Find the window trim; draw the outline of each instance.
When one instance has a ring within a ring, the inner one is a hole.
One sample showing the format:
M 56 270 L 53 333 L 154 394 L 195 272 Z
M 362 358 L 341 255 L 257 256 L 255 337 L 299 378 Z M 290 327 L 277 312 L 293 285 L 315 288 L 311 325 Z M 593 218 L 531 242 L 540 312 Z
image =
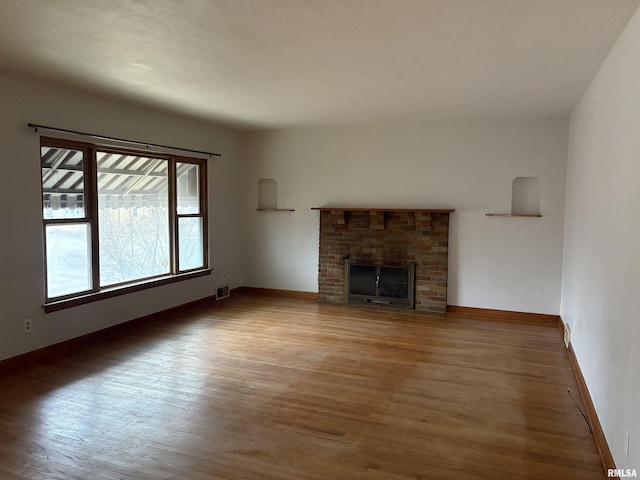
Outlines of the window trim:
M 84 174 L 84 216 L 79 218 L 59 219 L 43 219 L 44 289 L 44 306 L 45 313 L 51 312 L 121 295 L 208 275 L 213 271 L 209 267 L 208 212 L 208 179 L 206 159 L 188 157 L 149 150 L 139 150 L 117 147 L 107 144 L 90 143 L 44 136 L 40 140 L 40 163 L 42 156 L 42 147 L 64 148 L 82 151 L 84 158 L 83 170 Z M 98 206 L 98 179 L 97 156 L 98 152 L 104 152 L 125 155 L 133 155 L 168 160 L 168 212 L 170 263 L 169 273 L 138 279 L 101 287 L 100 280 Z M 91 257 L 91 277 L 92 285 L 89 290 L 49 298 L 48 287 L 47 256 L 46 227 L 52 224 L 88 224 L 91 237 L 90 241 Z M 199 214 L 192 215 L 202 219 L 202 235 L 203 267 L 179 271 L 178 221 L 180 216 L 177 211 L 177 171 L 176 167 L 178 163 L 191 163 L 199 166 Z M 42 202 L 44 202 L 44 186 L 41 179 Z

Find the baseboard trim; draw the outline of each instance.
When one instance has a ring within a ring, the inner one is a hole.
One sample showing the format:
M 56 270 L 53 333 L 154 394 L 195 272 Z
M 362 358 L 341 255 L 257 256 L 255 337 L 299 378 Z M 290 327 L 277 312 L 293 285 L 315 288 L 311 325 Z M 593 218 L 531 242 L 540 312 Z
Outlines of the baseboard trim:
M 578 386 L 586 410 L 586 414 L 594 434 L 596 445 L 605 471 L 612 469 L 616 469 L 615 463 L 598 417 L 590 394 L 582 373 L 574 350 L 572 344 L 569 344 L 568 351 L 569 358 Z
M 215 302 L 215 295 L 214 295 L 159 311 L 151 314 L 136 318 L 102 329 L 28 352 L 0 361 L 0 372 L 26 364 L 66 352 L 97 338 L 116 334 L 159 316 L 169 314 L 175 311 Z
M 559 323 L 562 323 L 559 315 L 555 315 L 499 310 L 447 305 L 447 313 L 454 313 L 472 315 L 475 317 L 485 317 L 494 320 L 499 320 L 513 322 L 533 324 L 547 326 L 556 328 Z
M 314 292 L 275 289 L 243 286 L 232 290 L 232 293 L 248 294 L 257 295 L 280 296 L 300 299 L 303 300 L 314 301 L 318 300 L 318 293 Z

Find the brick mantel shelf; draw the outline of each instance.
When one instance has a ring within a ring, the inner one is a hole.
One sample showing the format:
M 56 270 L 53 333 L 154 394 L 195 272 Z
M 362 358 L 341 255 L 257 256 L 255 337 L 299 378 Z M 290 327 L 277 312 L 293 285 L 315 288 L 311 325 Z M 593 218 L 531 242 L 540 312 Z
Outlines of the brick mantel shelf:
M 348 211 L 361 212 L 365 211 L 374 212 L 415 212 L 438 213 L 451 213 L 455 211 L 455 209 L 419 209 L 415 208 L 411 209 L 389 208 L 369 208 L 355 207 L 351 208 L 345 207 L 312 207 L 311 210 L 330 211 Z

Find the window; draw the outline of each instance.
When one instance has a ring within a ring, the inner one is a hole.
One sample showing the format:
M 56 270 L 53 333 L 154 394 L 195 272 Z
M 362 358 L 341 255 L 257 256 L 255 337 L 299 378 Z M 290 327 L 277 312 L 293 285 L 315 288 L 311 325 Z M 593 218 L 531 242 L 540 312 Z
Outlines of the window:
M 204 230 L 205 218 L 203 214 L 200 187 L 200 167 L 197 163 L 177 162 L 176 167 L 177 189 L 178 247 L 178 264 L 180 269 L 185 270 L 204 267 L 204 252 L 201 238 Z
M 204 160 L 123 150 L 61 140 L 42 138 L 41 155 L 46 278 L 46 303 L 78 298 L 115 290 L 132 284 L 136 285 L 207 270 L 206 164 Z
M 138 279 L 170 274 L 169 189 L 169 161 L 162 158 L 154 158 L 103 151 L 97 151 L 98 226 L 100 281 L 100 287 L 129 282 Z

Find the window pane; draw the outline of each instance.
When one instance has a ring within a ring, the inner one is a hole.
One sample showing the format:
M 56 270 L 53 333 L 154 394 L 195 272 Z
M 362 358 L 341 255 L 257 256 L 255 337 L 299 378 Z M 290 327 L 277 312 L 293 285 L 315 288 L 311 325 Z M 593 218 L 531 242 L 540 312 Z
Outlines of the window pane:
M 41 158 L 43 201 L 43 218 L 52 219 L 84 218 L 85 214 L 84 195 L 84 155 L 82 151 L 64 148 L 42 146 L 41 151 Z
M 129 155 L 103 152 L 97 152 L 100 278 L 101 286 L 130 281 L 170 273 L 170 262 L 168 190 L 168 160 Z
M 202 228 L 202 219 L 197 217 L 178 218 L 179 256 L 179 268 L 181 271 L 203 267 L 204 265 Z
M 199 165 L 177 162 L 176 168 L 177 188 L 177 212 L 180 214 L 200 214 L 199 191 Z
M 77 224 L 47 225 L 45 233 L 46 239 L 47 289 L 49 298 L 71 294 L 91 289 L 91 261 L 90 232 L 89 223 Z

